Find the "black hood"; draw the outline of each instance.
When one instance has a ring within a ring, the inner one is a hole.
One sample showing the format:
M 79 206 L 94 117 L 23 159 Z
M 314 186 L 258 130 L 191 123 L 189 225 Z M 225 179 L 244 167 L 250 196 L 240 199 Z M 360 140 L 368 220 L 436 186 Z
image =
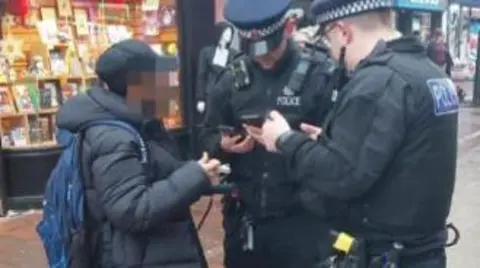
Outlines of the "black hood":
M 416 38 L 411 36 L 406 37 L 402 37 L 387 42 L 385 41 L 379 41 L 376 45 L 371 54 L 363 60 L 360 63 L 357 68 L 363 67 L 366 65 L 375 64 L 379 62 L 384 62 L 394 55 L 390 52 L 402 53 L 406 53 L 410 55 L 416 55 L 420 58 L 423 57 L 427 57 L 425 46 Z
M 177 147 L 175 140 L 167 130 L 161 121 L 156 119 L 146 119 L 142 117 L 141 113 L 137 113 L 131 110 L 126 104 L 125 100 L 116 94 L 101 88 L 95 87 L 83 94 L 73 97 L 62 106 L 57 114 L 57 125 L 59 129 L 64 129 L 76 134 L 85 124 L 93 121 L 104 120 L 118 120 L 128 123 L 137 129 L 144 139 L 151 140 L 156 140 L 162 147 L 173 155 L 179 158 L 181 157 L 180 152 Z
M 128 79 L 129 75 L 144 72 L 166 72 L 179 69 L 177 57 L 161 56 L 157 55 L 149 45 L 142 41 L 131 39 L 126 39 L 111 46 L 98 57 L 96 64 L 95 71 L 100 80 L 107 84 L 111 91 L 123 97 L 127 96 L 127 88 L 129 83 Z
M 82 94 L 74 97 L 65 103 L 63 105 L 57 114 L 57 124 L 59 128 L 68 130 L 71 132 L 77 132 L 80 127 L 89 122 L 99 120 L 117 120 L 124 121 L 138 128 L 142 127 L 143 119 L 141 114 L 132 112 L 126 104 L 124 99 L 118 95 L 101 88 L 97 87 L 89 90 L 86 94 Z
M 402 37 L 386 42 L 381 42 L 376 46 L 380 50 L 388 50 L 400 53 L 409 53 L 414 54 L 418 53 L 426 55 L 426 51 L 425 47 L 421 42 L 421 41 L 416 38 L 412 36 L 405 36 L 407 37 Z M 376 48 L 373 52 L 375 53 Z

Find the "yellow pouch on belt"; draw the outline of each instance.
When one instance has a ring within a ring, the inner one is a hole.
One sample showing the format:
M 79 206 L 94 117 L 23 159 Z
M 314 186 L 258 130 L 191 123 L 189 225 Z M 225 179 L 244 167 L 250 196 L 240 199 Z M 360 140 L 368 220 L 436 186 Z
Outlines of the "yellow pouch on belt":
M 355 241 L 355 239 L 351 236 L 349 234 L 345 233 L 341 232 L 343 233 L 339 233 L 333 245 L 333 248 L 337 250 L 346 254 L 347 254 L 350 252 Z

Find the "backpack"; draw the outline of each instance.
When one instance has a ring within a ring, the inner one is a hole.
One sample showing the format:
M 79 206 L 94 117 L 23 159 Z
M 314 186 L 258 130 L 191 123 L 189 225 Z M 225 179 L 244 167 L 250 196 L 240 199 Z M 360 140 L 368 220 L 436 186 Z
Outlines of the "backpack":
M 139 145 L 142 165 L 146 165 L 148 161 L 147 147 L 140 134 L 130 124 L 115 120 L 102 120 L 91 122 L 80 128 L 78 134 L 74 134 L 68 131 L 60 129 L 57 133 L 57 139 L 62 147 L 63 151 L 47 182 L 44 195 L 43 208 L 43 217 L 36 229 L 42 241 L 50 268 L 85 268 L 92 267 L 91 248 L 88 239 L 86 224 L 85 205 L 85 188 L 81 168 L 81 146 L 85 130 L 91 127 L 99 125 L 117 127 L 129 132 L 136 137 Z

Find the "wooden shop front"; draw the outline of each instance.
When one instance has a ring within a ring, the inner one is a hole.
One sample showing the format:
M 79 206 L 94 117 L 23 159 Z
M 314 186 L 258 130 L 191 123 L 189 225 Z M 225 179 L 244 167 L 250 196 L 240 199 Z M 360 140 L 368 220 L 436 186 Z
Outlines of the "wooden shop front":
M 182 147 L 185 157 L 192 151 L 194 139 L 193 110 L 196 71 L 198 51 L 213 39 L 214 0 L 66 0 L 5 0 L 0 3 L 2 11 L 0 53 L 0 126 L 2 162 L 3 166 L 0 178 L 1 212 L 8 208 L 38 205 L 41 200 L 45 183 L 58 158 L 61 151 L 55 139 L 55 118 L 58 108 L 67 100 L 77 94 L 81 94 L 97 81 L 93 70 L 96 58 L 111 44 L 127 38 L 134 38 L 146 41 L 159 54 L 179 57 L 180 68 L 171 72 L 156 90 L 163 90 L 157 101 L 163 110 L 158 116 L 175 135 Z

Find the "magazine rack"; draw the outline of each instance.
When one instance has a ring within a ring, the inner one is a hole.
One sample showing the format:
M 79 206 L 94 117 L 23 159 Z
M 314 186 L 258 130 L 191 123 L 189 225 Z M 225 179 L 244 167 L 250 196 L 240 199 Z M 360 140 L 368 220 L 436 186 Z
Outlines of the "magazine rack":
M 140 0 L 122 1 L 44 0 L 36 1 L 37 5 L 31 6 L 28 14 L 24 19 L 7 14 L 2 17 L 2 40 L 0 44 L 10 52 L 5 55 L 0 54 L 0 129 L 3 159 L 3 172 L 5 179 L 5 186 L 0 188 L 6 191 L 7 205 L 1 208 L 40 205 L 45 183 L 61 152 L 55 140 L 55 119 L 57 110 L 62 103 L 75 94 L 80 94 L 96 81 L 93 71 L 96 58 L 110 45 L 120 40 L 130 33 L 130 37 L 146 41 L 158 53 L 171 56 L 179 56 L 180 69 L 169 73 L 166 82 L 157 90 L 168 91 L 164 96 L 166 105 L 162 105 L 162 113 L 158 116 L 173 133 L 179 142 L 183 156 L 189 155 L 194 139 L 193 108 L 197 59 L 199 49 L 213 40 L 214 0 L 156 0 L 144 1 Z

